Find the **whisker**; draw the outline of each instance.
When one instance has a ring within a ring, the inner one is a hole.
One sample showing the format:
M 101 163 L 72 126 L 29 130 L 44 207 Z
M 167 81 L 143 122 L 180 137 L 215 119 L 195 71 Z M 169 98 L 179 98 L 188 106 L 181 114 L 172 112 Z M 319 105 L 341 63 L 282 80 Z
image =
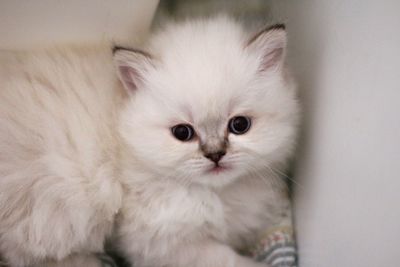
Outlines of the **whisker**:
M 297 181 L 280 170 L 275 166 L 270 162 L 266 161 L 263 165 L 265 167 L 269 169 L 270 169 L 271 172 L 279 174 L 279 175 L 284 177 L 295 184 L 297 186 L 301 189 L 304 189 L 304 186 Z M 255 156 L 253 157 L 259 158 L 263 156 L 253 151 L 247 150 L 245 151 L 250 155 Z
M 252 172 L 254 176 L 254 173 L 258 178 L 262 179 L 272 190 L 276 190 L 278 188 L 282 188 L 283 185 L 287 190 L 288 186 L 283 180 L 282 180 L 280 176 L 271 169 L 269 167 L 267 164 L 263 164 L 263 168 L 258 167 L 250 165 L 247 166 L 250 167 Z M 272 179 L 267 179 L 266 174 L 261 172 L 266 171 L 270 172 L 269 177 Z
M 287 179 L 292 182 L 301 189 L 304 189 L 304 186 L 299 183 L 299 182 L 292 178 L 287 175 L 275 167 L 275 168 L 271 166 L 270 167 L 271 169 Z

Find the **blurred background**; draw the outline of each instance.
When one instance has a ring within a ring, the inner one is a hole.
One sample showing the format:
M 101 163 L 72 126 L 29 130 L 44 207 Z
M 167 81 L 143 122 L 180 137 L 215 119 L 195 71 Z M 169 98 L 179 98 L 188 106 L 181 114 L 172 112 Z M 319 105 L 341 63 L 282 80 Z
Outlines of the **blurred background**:
M 159 4 L 155 19 L 156 22 L 165 18 L 186 18 L 210 16 L 220 13 L 226 13 L 246 21 L 250 21 L 259 20 L 264 21 L 269 17 L 267 14 L 270 9 L 270 5 L 269 1 L 261 0 L 233 1 L 227 0 L 162 0 Z
M 84 43 L 110 39 L 122 44 L 135 45 L 145 39 L 152 24 L 159 25 L 168 17 L 188 17 L 209 15 L 223 11 L 232 14 L 248 23 L 286 22 L 289 38 L 288 62 L 299 84 L 299 93 L 304 112 L 302 129 L 294 172 L 294 204 L 296 228 L 298 240 L 300 267 L 399 267 L 400 244 L 400 40 L 400 0 L 304 0 L 300 1 L 280 0 L 213 0 L 123 0 L 107 1 L 103 0 L 67 1 L 35 0 L 1 0 L 0 5 L 0 48 L 10 48 L 31 47 L 60 42 L 80 42 Z

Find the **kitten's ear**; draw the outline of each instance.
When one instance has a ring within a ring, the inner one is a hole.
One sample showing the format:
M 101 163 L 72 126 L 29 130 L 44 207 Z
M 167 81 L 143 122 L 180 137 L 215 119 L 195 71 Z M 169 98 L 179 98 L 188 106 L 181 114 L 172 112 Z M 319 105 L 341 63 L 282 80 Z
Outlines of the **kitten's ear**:
M 275 70 L 281 67 L 285 58 L 287 38 L 284 24 L 277 24 L 266 28 L 255 35 L 247 42 L 246 48 L 260 56 L 260 70 L 262 71 Z
M 115 64 L 117 68 L 118 75 L 121 81 L 128 93 L 132 93 L 139 87 L 140 83 L 144 81 L 144 76 L 146 72 L 152 64 L 152 57 L 148 53 L 138 50 L 119 47 L 113 47 L 113 56 Z

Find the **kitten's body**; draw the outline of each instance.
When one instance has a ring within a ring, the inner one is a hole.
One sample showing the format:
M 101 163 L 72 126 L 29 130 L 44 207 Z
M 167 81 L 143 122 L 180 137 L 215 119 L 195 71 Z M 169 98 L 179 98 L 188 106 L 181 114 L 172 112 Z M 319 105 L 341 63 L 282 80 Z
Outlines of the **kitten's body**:
M 114 73 L 110 48 L 100 49 L 65 49 L 32 53 L 10 53 L 2 52 L 0 56 L 0 232 L 0 251 L 11 266 L 26 266 L 47 258 L 60 259 L 72 253 L 97 252 L 102 251 L 105 236 L 111 234 L 114 215 L 120 207 L 122 195 L 116 173 L 117 147 L 115 128 L 117 111 L 123 91 Z
M 114 58 L 127 93 L 122 88 L 114 74 L 111 53 L 108 49 L 77 50 L 27 54 L 1 54 L 0 75 L 0 230 L 0 251 L 13 267 L 35 263 L 45 259 L 61 259 L 76 253 L 100 252 L 106 237 L 110 235 L 115 213 L 119 210 L 113 241 L 126 257 L 140 266 L 162 266 L 175 267 L 264 266 L 234 252 L 255 242 L 260 233 L 278 222 L 289 219 L 289 204 L 284 184 L 273 172 L 284 165 L 293 148 L 297 114 L 295 93 L 283 67 L 285 38 L 282 28 L 268 30 L 251 39 L 238 24 L 224 17 L 205 22 L 201 21 L 170 27 L 154 37 L 147 48 L 149 53 L 116 50 Z M 234 135 L 227 131 L 228 120 L 236 115 L 246 115 L 252 118 L 252 127 L 245 135 Z M 195 140 L 182 142 L 173 137 L 170 128 L 179 123 L 189 123 L 196 131 Z M 217 148 L 223 138 L 227 154 L 219 161 L 223 168 L 214 171 L 214 163 L 204 156 L 204 151 Z
M 209 266 L 266 266 L 238 255 L 235 251 L 248 251 L 258 242 L 263 233 L 273 226 L 280 225 L 290 225 L 290 213 L 289 200 L 283 185 L 272 184 L 262 179 L 271 179 L 266 174 L 265 177 L 244 177 L 233 184 L 222 189 L 213 190 L 202 186 L 189 186 L 179 182 L 167 182 L 158 180 L 165 177 L 154 177 L 154 181 L 149 181 L 147 176 L 140 182 L 138 177 L 127 184 L 129 189 L 119 216 L 119 223 L 117 240 L 118 244 L 118 250 L 124 252 L 124 256 L 133 261 L 139 266 L 192 266 L 196 267 Z

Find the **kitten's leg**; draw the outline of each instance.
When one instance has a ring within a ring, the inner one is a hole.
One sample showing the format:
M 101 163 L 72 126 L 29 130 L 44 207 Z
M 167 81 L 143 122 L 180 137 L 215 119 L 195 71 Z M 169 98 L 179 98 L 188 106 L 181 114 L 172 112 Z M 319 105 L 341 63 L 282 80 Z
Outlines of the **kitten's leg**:
M 52 258 L 54 259 L 68 257 L 73 250 L 88 251 L 102 251 L 105 234 L 110 226 L 100 224 L 96 227 L 88 228 L 83 216 L 79 217 L 79 212 L 75 213 L 81 221 L 71 219 L 69 215 L 60 211 L 51 217 L 43 216 L 43 221 L 48 221 L 48 226 L 34 224 L 35 221 L 26 219 L 15 223 L 15 226 L 8 228 L 8 232 L 1 233 L 0 238 L 0 250 L 3 254 L 4 260 L 9 263 L 12 267 L 24 267 L 47 258 Z M 84 225 L 79 224 L 82 220 Z M 40 216 L 40 213 L 34 216 Z M 83 232 L 87 230 L 88 233 Z
M 80 176 L 79 168 L 74 169 L 72 162 L 53 156 L 52 160 L 58 163 L 53 166 L 73 166 L 69 169 L 63 167 L 60 171 L 66 175 L 59 175 L 50 168 L 51 164 L 42 159 L 30 162 L 27 167 L 8 170 L 4 161 L 0 161 L 0 250 L 3 259 L 13 267 L 25 267 L 45 259 L 62 259 L 76 252 L 83 253 L 102 252 L 106 236 L 111 235 L 115 211 L 120 207 L 121 192 L 119 183 L 108 177 L 102 178 L 105 174 L 112 171 L 99 171 L 99 175 L 91 178 Z
M 45 259 L 61 259 L 67 257 L 76 251 L 83 252 L 102 252 L 104 241 L 107 234 L 111 233 L 112 227 L 112 217 L 97 212 L 101 203 L 97 206 L 91 203 L 97 203 L 92 199 L 87 197 L 82 187 L 71 185 L 67 182 L 63 183 L 61 179 L 53 179 L 58 182 L 46 181 L 42 180 L 30 187 L 27 183 L 20 183 L 9 187 L 5 191 L 0 185 L 0 250 L 4 260 L 14 267 L 24 267 Z

